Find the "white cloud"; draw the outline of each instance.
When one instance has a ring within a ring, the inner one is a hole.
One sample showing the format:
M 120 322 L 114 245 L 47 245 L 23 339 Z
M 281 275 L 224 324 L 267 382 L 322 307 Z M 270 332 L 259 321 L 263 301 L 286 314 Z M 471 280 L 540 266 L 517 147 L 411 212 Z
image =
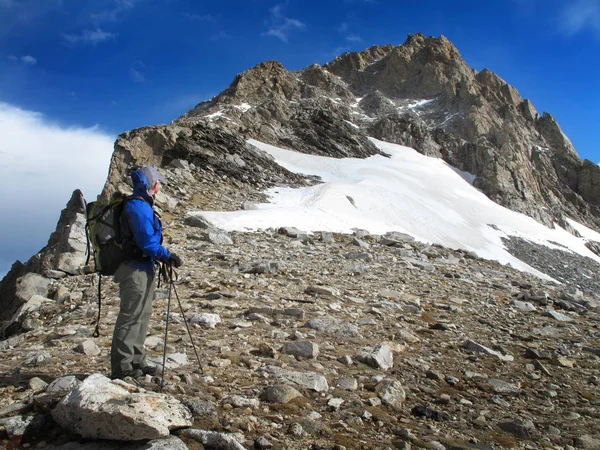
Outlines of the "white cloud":
M 97 13 L 91 14 L 91 19 L 97 23 L 107 21 L 117 21 L 122 15 L 124 13 L 133 8 L 140 0 L 115 0 L 112 7 Z
M 221 40 L 226 39 L 230 39 L 231 37 L 229 34 L 222 30 L 212 35 L 210 38 L 213 41 Z
M 352 42 L 362 42 L 362 38 L 360 36 L 351 34 L 353 35 L 350 35 L 346 36 L 346 40 Z
M 95 45 L 101 42 L 112 40 L 116 39 L 117 34 L 109 32 L 106 32 L 99 28 L 95 30 L 83 30 L 81 34 L 77 35 L 73 34 L 69 34 L 63 33 L 62 36 L 66 43 L 72 46 L 79 44 L 90 44 Z
M 9 59 L 13 61 L 19 61 L 24 64 L 33 66 L 33 65 L 37 64 L 37 59 L 32 56 L 28 55 L 20 56 L 22 57 L 17 57 L 13 55 L 9 55 L 8 58 Z
M 563 9 L 560 19 L 559 27 L 562 32 L 570 36 L 587 30 L 591 31 L 598 37 L 600 37 L 600 1 L 596 0 L 579 0 L 571 3 Z
M 137 61 L 131 66 L 130 71 L 130 76 L 132 80 L 138 83 L 143 83 L 147 81 L 146 77 L 143 71 L 146 67 L 141 61 Z
M 279 4 L 270 9 L 270 15 L 266 22 L 268 29 L 264 34 L 268 36 L 276 37 L 287 44 L 289 37 L 289 35 L 294 31 L 305 29 L 305 24 L 297 19 L 286 17 L 284 13 L 285 4 Z
M 215 20 L 213 16 L 210 14 L 203 14 L 205 15 L 191 13 L 185 12 L 187 13 L 183 13 L 183 16 L 189 20 L 194 21 L 206 21 L 211 22 Z
M 37 62 L 36 58 L 33 57 L 29 55 L 25 55 L 20 58 L 22 62 L 28 65 L 35 65 Z
M 341 33 L 345 33 L 349 28 L 349 27 L 348 23 L 344 22 L 345 23 L 341 23 L 337 28 L 337 32 L 338 31 Z
M 63 127 L 53 123 L 41 114 L 0 102 L 0 134 L 2 141 L 0 164 L 0 178 L 3 184 L 0 199 L 0 209 L 2 213 L 2 232 L 0 236 L 0 266 L 0 276 L 16 260 L 26 261 L 46 244 L 50 233 L 54 231 L 60 212 L 65 206 L 73 191 L 78 188 L 82 190 L 88 201 L 94 200 L 101 190 L 106 179 L 115 137 L 107 135 L 96 128 Z

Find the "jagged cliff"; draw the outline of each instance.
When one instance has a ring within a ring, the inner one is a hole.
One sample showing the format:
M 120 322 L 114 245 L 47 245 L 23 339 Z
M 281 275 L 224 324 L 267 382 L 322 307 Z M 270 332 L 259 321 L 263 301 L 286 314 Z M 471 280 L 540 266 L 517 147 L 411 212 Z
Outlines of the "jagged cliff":
M 565 216 L 572 217 L 597 229 L 600 225 L 600 167 L 590 162 L 582 161 L 554 118 L 548 113 L 538 114 L 529 100 L 520 98 L 518 91 L 488 69 L 477 72 L 469 68 L 458 51 L 445 37 L 435 38 L 414 34 L 402 45 L 374 46 L 362 52 L 345 53 L 324 66 L 312 65 L 297 72 L 288 72 L 276 61 L 267 61 L 237 76 L 229 87 L 213 99 L 199 104 L 175 122 L 182 126 L 206 122 L 216 123 L 242 135 L 300 151 L 337 157 L 368 156 L 377 152 L 365 136 L 410 146 L 429 156 L 441 157 L 453 166 L 476 175 L 475 185 L 497 203 L 533 217 L 550 226 L 556 222 L 566 227 Z

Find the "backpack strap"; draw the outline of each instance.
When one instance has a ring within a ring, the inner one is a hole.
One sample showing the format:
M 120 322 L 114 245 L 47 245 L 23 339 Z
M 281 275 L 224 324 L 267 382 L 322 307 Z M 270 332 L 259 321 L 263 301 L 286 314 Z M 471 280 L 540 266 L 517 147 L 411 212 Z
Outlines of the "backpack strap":
M 101 314 L 101 284 L 102 276 L 103 275 L 99 274 L 98 289 L 98 313 L 97 317 L 96 324 L 92 337 L 99 337 L 100 322 Z

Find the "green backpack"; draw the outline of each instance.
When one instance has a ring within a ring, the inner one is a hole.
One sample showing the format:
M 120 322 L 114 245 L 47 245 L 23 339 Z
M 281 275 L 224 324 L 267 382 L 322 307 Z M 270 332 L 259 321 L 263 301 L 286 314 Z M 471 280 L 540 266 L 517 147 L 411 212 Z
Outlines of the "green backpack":
M 116 193 L 108 202 L 100 200 L 86 204 L 86 232 L 88 251 L 86 266 L 89 264 L 89 260 L 93 255 L 95 272 L 99 274 L 98 291 L 98 316 L 93 336 L 97 337 L 99 333 L 101 302 L 101 282 L 102 276 L 112 276 L 123 261 L 140 257 L 142 253 L 133 240 L 131 229 L 123 213 L 127 201 L 135 199 L 145 200 L 136 196 L 127 196 L 121 193 Z

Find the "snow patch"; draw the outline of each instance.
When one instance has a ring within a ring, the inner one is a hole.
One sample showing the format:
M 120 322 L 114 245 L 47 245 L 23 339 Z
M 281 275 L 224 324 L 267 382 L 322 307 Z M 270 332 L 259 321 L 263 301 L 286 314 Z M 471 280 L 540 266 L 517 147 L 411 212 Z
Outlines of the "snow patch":
M 252 108 L 253 106 L 247 103 L 243 103 L 239 105 L 231 105 L 235 108 L 242 111 L 243 112 L 245 112 Z
M 283 149 L 254 140 L 247 141 L 273 156 L 278 164 L 293 172 L 319 176 L 324 183 L 314 186 L 298 188 L 273 188 L 267 191 L 271 203 L 259 204 L 257 210 L 225 212 L 202 212 L 204 216 L 217 226 L 226 230 L 254 230 L 285 226 L 294 226 L 307 232 L 324 231 L 351 233 L 357 227 L 375 234 L 398 231 L 410 234 L 420 241 L 473 251 L 482 257 L 499 261 L 548 279 L 545 275 L 514 257 L 504 247 L 501 237 L 518 236 L 540 244 L 555 248 L 557 242 L 574 252 L 600 262 L 600 258 L 585 246 L 585 240 L 574 236 L 560 227 L 549 228 L 524 215 L 505 208 L 493 202 L 471 184 L 473 176 L 452 167 L 442 160 L 425 156 L 410 148 L 369 138 L 377 147 L 391 157 L 375 155 L 365 159 L 351 158 L 339 159 L 305 154 Z M 354 205 L 347 201 L 348 195 L 354 199 Z
M 224 115 L 224 112 L 221 110 L 215 113 L 204 116 L 206 118 L 211 120 L 213 119 Z

